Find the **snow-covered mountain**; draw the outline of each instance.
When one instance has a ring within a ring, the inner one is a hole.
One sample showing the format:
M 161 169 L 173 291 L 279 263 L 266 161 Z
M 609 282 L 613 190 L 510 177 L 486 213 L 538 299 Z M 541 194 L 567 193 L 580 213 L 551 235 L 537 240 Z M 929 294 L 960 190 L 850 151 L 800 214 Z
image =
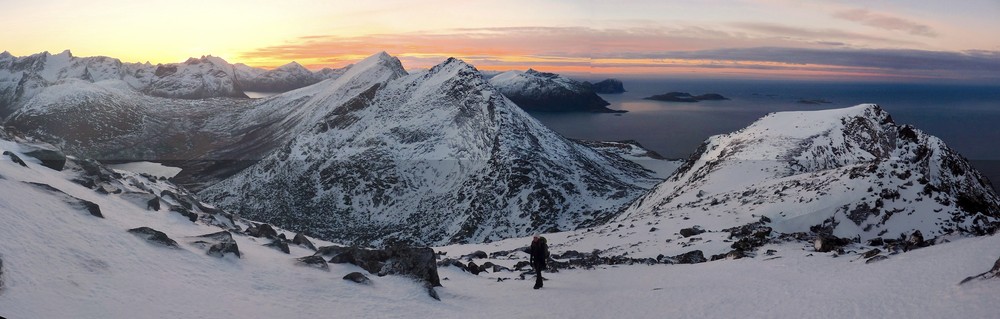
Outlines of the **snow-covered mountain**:
M 491 77 L 488 82 L 523 109 L 527 111 L 542 112 L 582 112 L 607 113 L 626 112 L 619 110 L 613 110 L 606 107 L 609 103 L 597 95 L 589 84 L 569 79 L 558 74 L 541 72 L 530 69 L 524 72 L 520 71 L 509 71 Z
M 1000 225 L 1000 201 L 986 180 L 962 157 L 937 138 L 908 125 L 897 125 L 886 112 L 876 105 L 867 104 L 846 108 L 820 111 L 772 113 L 738 132 L 710 137 L 672 176 L 635 202 L 621 215 L 606 226 L 595 228 L 592 233 L 568 235 L 579 240 L 632 256 L 672 255 L 699 249 L 707 256 L 728 252 L 736 248 L 733 241 L 760 231 L 761 239 L 776 238 L 779 234 L 828 235 L 865 242 L 878 238 L 889 240 L 906 239 L 918 231 L 928 240 L 945 235 L 980 235 L 993 233 Z
M 201 192 L 204 198 L 257 219 L 305 231 L 320 237 L 358 243 L 387 243 L 398 239 L 421 243 L 480 242 L 549 231 L 566 230 L 599 224 L 615 216 L 621 207 L 640 195 L 654 182 L 645 170 L 631 162 L 599 152 L 550 131 L 514 105 L 487 82 L 474 67 L 453 58 L 425 72 L 406 75 L 396 59 L 382 53 L 359 62 L 335 80 L 270 98 L 260 113 L 275 108 L 303 109 L 311 119 L 299 121 L 306 128 L 288 143 L 253 166 Z M 357 79 L 380 79 L 384 81 L 361 81 Z
M 315 72 L 310 71 L 294 61 L 271 70 L 266 70 L 252 67 L 241 64 L 235 64 L 236 73 L 242 87 L 245 91 L 264 92 L 284 92 L 308 86 L 326 79 L 336 78 L 344 72 L 346 68 L 338 69 L 332 69 L 328 68 Z

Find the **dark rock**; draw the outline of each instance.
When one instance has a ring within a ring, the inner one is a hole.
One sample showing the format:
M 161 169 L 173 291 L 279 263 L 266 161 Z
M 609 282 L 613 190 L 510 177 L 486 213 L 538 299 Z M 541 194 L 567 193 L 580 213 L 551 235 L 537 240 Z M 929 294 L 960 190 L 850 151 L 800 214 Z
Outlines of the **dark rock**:
M 345 261 L 354 264 L 369 272 L 380 276 L 389 275 L 402 275 L 414 277 L 425 281 L 434 286 L 441 286 L 438 274 L 435 255 L 431 248 L 421 248 L 402 246 L 395 246 L 385 249 L 366 249 L 354 247 L 348 248 L 332 248 L 328 246 L 319 248 L 317 255 L 341 251 L 332 258 L 330 262 Z
M 687 253 L 682 254 L 672 257 L 675 261 L 675 263 L 680 264 L 695 264 L 705 262 L 708 260 L 704 256 L 703 252 L 699 250 L 695 250 Z
M 4 289 L 4 283 L 5 281 L 3 263 L 3 256 L 4 255 L 0 254 L 0 291 L 1 293 Z
M 26 163 L 19 157 L 15 154 L 11 152 L 7 151 L 3 151 L 3 155 L 8 155 L 11 160 L 11 161 L 24 167 L 28 167 Z
M 231 233 L 227 231 L 222 231 L 218 232 L 197 236 L 195 241 L 191 243 L 201 247 L 208 246 L 207 255 L 218 257 L 222 257 L 227 253 L 231 253 L 241 258 L 241 255 L 238 246 Z
M 679 233 L 684 237 L 689 237 L 697 235 L 706 232 L 703 230 L 698 226 L 693 227 L 681 229 Z
M 821 234 L 816 236 L 814 240 L 814 247 L 817 252 L 829 252 L 841 247 L 850 243 L 850 240 L 846 239 L 839 238 L 835 236 L 829 235 Z
M 871 246 L 882 246 L 884 243 L 883 239 L 881 237 L 877 237 L 872 239 L 871 238 L 868 242 L 868 245 Z
M 527 267 L 530 267 L 530 262 L 528 261 L 518 261 L 514 266 L 514 270 L 519 271 Z
M 170 210 L 171 212 L 175 212 L 187 218 L 192 222 L 193 222 L 197 221 L 198 217 L 199 217 L 197 213 L 192 212 L 190 209 L 180 206 L 175 205 L 171 205 Z
M 925 242 L 924 238 L 922 234 L 919 230 L 915 230 L 907 239 L 904 247 L 904 251 L 907 251 L 919 248 L 928 246 L 929 242 Z
M 264 246 L 273 248 L 277 250 L 281 251 L 287 254 L 290 254 L 290 250 L 288 245 L 287 242 L 279 239 L 275 239 L 270 243 L 264 245 Z M 322 257 L 319 258 L 322 259 Z
M 26 143 L 21 145 L 21 153 L 25 155 L 38 159 L 41 163 L 41 165 L 61 172 L 65 166 L 66 160 L 65 154 L 54 146 L 42 143 Z
M 561 254 L 553 255 L 552 258 L 559 259 L 577 259 L 584 258 L 587 256 L 586 255 L 577 251 L 573 250 L 568 250 Z
M 297 264 L 301 265 L 308 266 L 324 270 L 329 272 L 329 266 L 325 259 L 321 256 L 312 255 L 304 257 L 297 258 Z
M 327 257 L 333 257 L 341 254 L 345 252 L 349 252 L 352 248 L 351 247 L 335 246 L 324 246 L 318 248 L 314 254 L 317 255 Z
M 668 92 L 668 93 L 650 96 L 643 99 L 672 102 L 685 102 L 690 103 L 708 100 L 727 100 L 729 99 L 719 94 L 711 93 L 695 96 L 685 92 Z
M 432 298 L 439 301 L 441 300 L 440 297 L 432 285 L 426 285 L 425 287 L 427 290 L 428 295 Z
M 367 277 L 359 272 L 353 272 L 343 277 L 344 280 L 348 280 L 357 283 L 366 285 L 370 285 L 371 284 L 371 280 Z
M 590 85 L 594 92 L 600 94 L 620 94 L 626 92 L 626 91 L 621 80 L 615 79 L 607 79 L 591 84 Z
M 272 238 L 277 238 L 277 231 L 269 224 L 264 223 L 262 224 L 254 225 L 250 227 L 246 230 L 247 235 L 255 237 Z
M 154 198 L 153 198 L 148 201 L 147 200 L 147 205 L 146 209 L 152 210 L 155 211 L 159 211 L 160 209 L 160 200 L 158 196 L 154 196 Z
M 442 267 L 447 266 L 455 267 L 464 271 L 467 271 L 466 266 L 465 264 L 464 264 L 460 261 L 456 259 L 447 258 L 438 262 L 437 263 L 438 267 Z
M 293 244 L 305 247 L 306 248 L 316 251 L 317 249 L 314 245 L 306 236 L 301 233 L 298 233 L 293 237 L 292 242 Z
M 470 260 L 466 267 L 467 271 L 468 271 L 474 275 L 478 275 L 480 272 L 480 268 L 475 262 L 471 261 Z
M 862 258 L 868 259 L 875 256 L 880 254 L 881 252 L 881 250 L 876 248 L 871 250 L 870 250 L 862 254 Z
M 874 263 L 877 262 L 888 259 L 888 257 L 883 255 L 877 255 L 867 259 L 865 263 L 868 264 Z
M 475 251 L 475 252 L 462 256 L 463 259 L 468 259 L 470 260 L 474 258 L 481 259 L 483 259 L 488 258 L 488 254 L 483 251 Z
M 25 182 L 25 183 L 34 187 L 37 189 L 45 191 L 55 195 L 71 206 L 78 209 L 85 210 L 91 215 L 95 217 L 104 218 L 99 205 L 95 203 L 72 196 L 58 189 L 47 184 L 31 182 Z
M 497 77 L 490 80 L 502 94 L 526 111 L 533 112 L 582 112 L 605 113 L 623 113 L 627 111 L 610 109 L 606 107 L 609 103 L 599 96 L 586 84 L 572 80 L 563 78 L 559 74 L 540 72 L 530 69 L 520 75 L 532 86 L 518 86 L 508 87 L 493 80 Z
M 145 239 L 145 240 L 161 245 L 169 247 L 178 248 L 177 242 L 170 238 L 164 233 L 148 227 L 141 227 L 137 228 L 129 229 L 128 232 Z

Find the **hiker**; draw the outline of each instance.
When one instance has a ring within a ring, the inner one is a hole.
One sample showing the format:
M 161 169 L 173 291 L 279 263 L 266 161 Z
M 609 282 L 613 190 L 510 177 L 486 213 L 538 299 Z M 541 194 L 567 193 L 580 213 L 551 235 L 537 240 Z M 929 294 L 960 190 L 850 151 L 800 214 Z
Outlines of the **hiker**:
M 534 236 L 529 250 L 530 259 L 530 263 L 536 274 L 536 282 L 533 289 L 538 289 L 542 287 L 544 278 L 542 276 L 542 271 L 546 269 L 546 260 L 548 257 L 548 249 L 546 239 L 540 236 Z

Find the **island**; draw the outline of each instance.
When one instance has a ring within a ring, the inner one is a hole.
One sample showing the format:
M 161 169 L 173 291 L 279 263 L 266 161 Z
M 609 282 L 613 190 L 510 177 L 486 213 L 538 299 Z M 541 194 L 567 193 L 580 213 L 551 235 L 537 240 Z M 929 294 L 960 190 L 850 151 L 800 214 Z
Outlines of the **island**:
M 686 92 L 669 92 L 664 94 L 654 95 L 643 99 L 672 102 L 683 102 L 692 103 L 701 101 L 718 100 L 729 100 L 729 99 L 719 94 L 711 93 L 694 96 Z
M 589 85 L 594 92 L 600 94 L 620 94 L 626 92 L 622 81 L 617 79 L 610 79 L 610 78 L 595 83 L 585 82 L 583 84 Z

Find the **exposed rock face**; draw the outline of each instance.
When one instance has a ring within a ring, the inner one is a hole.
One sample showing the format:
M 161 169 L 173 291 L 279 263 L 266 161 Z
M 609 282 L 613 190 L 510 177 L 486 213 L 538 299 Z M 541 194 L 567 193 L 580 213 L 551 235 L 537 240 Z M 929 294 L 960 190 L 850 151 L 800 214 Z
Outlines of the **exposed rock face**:
M 335 78 L 334 74 L 338 75 L 333 70 L 324 72 L 324 76 L 314 73 L 306 69 L 301 65 L 295 62 L 291 62 L 271 70 L 264 71 L 256 68 L 251 68 L 241 64 L 235 65 L 237 77 L 242 89 L 246 91 L 267 92 L 284 92 L 308 86 L 328 78 Z
M 138 227 L 140 228 L 129 229 L 128 232 L 131 233 L 148 241 L 156 244 L 173 248 L 179 248 L 177 242 L 170 238 L 164 233 L 156 230 L 149 227 Z
M 9 157 L 11 161 L 23 167 L 28 167 L 28 166 L 20 157 L 13 153 L 9 151 L 4 151 L 3 154 Z
M 530 69 L 526 72 L 516 71 L 509 71 L 490 78 L 489 83 L 496 87 L 502 94 L 526 111 L 533 112 L 582 112 L 605 113 L 621 113 L 627 111 L 619 110 L 613 110 L 606 107 L 609 103 L 598 96 L 589 85 L 563 77 L 557 74 L 541 72 Z
M 66 163 L 66 157 L 61 150 L 50 144 L 39 142 L 33 142 L 19 141 L 20 152 L 25 155 L 38 159 L 43 166 L 59 171 L 63 169 Z
M 620 94 L 626 92 L 625 88 L 621 80 L 615 79 L 607 79 L 591 84 L 590 85 L 594 92 L 600 94 Z
M 573 229 L 607 221 L 626 203 L 640 194 L 652 179 L 647 171 L 625 159 L 595 151 L 550 131 L 514 105 L 484 80 L 474 67 L 453 58 L 425 72 L 406 76 L 395 58 L 379 54 L 356 64 L 329 85 L 329 89 L 306 99 L 326 98 L 325 108 L 303 116 L 320 115 L 306 130 L 253 166 L 199 193 L 225 209 L 236 210 L 249 217 L 337 242 L 377 246 L 399 241 L 420 245 L 486 241 L 541 232 Z M 313 86 L 270 99 L 270 104 L 320 87 Z
M 311 250 L 316 251 L 317 249 L 313 243 L 305 236 L 301 233 L 298 233 L 293 237 L 292 242 L 293 244 L 302 246 Z

